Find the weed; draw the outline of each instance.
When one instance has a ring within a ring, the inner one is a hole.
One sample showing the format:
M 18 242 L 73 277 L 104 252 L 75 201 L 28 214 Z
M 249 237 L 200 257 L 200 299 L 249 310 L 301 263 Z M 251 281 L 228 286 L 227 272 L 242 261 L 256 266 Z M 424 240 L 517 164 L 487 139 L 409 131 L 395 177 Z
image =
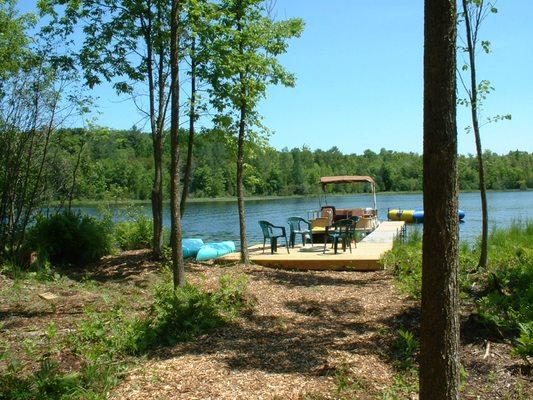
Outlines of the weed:
M 460 260 L 459 277 L 461 298 L 474 303 L 480 316 L 508 336 L 513 337 L 521 333 L 521 338 L 517 342 L 520 354 L 528 353 L 528 334 L 520 324 L 529 324 L 533 319 L 533 271 L 533 251 L 530 246 L 533 241 L 533 220 L 525 223 L 515 222 L 505 229 L 494 229 L 489 236 L 489 263 L 486 269 L 480 270 L 477 265 L 479 250 L 479 243 L 473 246 L 463 243 L 460 247 Z M 382 260 L 384 265 L 392 269 L 399 288 L 418 300 L 421 295 L 422 259 L 422 246 L 419 231 L 414 231 L 403 243 L 397 242 L 393 250 L 387 253 Z
M 353 376 L 350 371 L 349 364 L 343 363 L 337 367 L 335 371 L 334 380 L 335 382 L 337 395 L 339 395 L 341 399 L 352 398 L 358 392 L 362 390 L 367 390 L 369 387 L 368 383 L 364 380 L 358 377 Z
M 514 350 L 516 354 L 524 358 L 525 361 L 529 363 L 528 357 L 533 357 L 533 321 L 529 321 L 524 323 L 519 323 L 520 334 L 517 340 L 516 346 Z
M 35 371 L 27 373 L 23 364 L 10 352 L 8 343 L 0 343 L 0 358 L 7 366 L 0 378 L 0 400 L 53 399 L 73 400 L 78 399 L 104 399 L 111 388 L 119 382 L 122 373 L 133 361 L 131 356 L 142 355 L 152 348 L 170 345 L 180 341 L 190 340 L 209 330 L 229 322 L 249 305 L 246 296 L 246 279 L 242 277 L 233 278 L 227 275 L 220 279 L 219 288 L 212 293 L 191 285 L 174 291 L 171 284 L 163 284 L 156 287 L 154 306 L 147 315 L 129 315 L 125 308 L 115 308 L 109 311 L 99 312 L 89 309 L 85 310 L 86 318 L 78 324 L 76 332 L 68 336 L 67 343 L 72 350 L 81 360 L 81 369 L 75 373 L 66 373 L 61 371 L 57 362 L 51 357 L 58 352 L 56 346 L 58 330 L 56 325 L 50 323 L 45 332 L 45 339 L 43 343 L 27 340 L 23 345 L 28 356 L 37 361 L 38 367 Z M 39 358 L 37 347 L 44 349 Z
M 128 355 L 139 355 L 154 347 L 169 346 L 181 341 L 191 340 L 201 334 L 230 321 L 249 305 L 245 297 L 246 281 L 243 277 L 234 279 L 229 276 L 223 276 L 220 280 L 220 288 L 211 294 L 192 285 L 174 290 L 169 282 L 156 287 L 152 309 L 148 315 L 132 317 L 119 308 L 104 312 L 86 311 L 87 317 L 78 327 L 77 333 L 70 338 L 72 346 L 76 352 L 92 360 L 96 360 L 105 355 L 112 358 Z
M 396 352 L 398 358 L 403 365 L 403 366 L 408 367 L 412 366 L 412 364 L 419 349 L 420 345 L 419 341 L 415 337 L 413 333 L 407 330 L 401 329 L 396 331 L 397 337 L 394 342 L 393 346 Z
M 153 228 L 152 221 L 143 214 L 136 214 L 131 221 L 126 221 L 120 222 L 115 225 L 114 232 L 116 242 L 119 248 L 123 250 L 134 250 L 138 249 L 149 248 L 151 244 L 153 235 Z
M 382 391 L 380 399 L 384 400 L 397 400 L 409 398 L 412 398 L 412 395 L 418 393 L 418 383 L 416 371 L 412 371 L 408 373 L 400 374 L 395 376 L 393 385 L 389 387 Z

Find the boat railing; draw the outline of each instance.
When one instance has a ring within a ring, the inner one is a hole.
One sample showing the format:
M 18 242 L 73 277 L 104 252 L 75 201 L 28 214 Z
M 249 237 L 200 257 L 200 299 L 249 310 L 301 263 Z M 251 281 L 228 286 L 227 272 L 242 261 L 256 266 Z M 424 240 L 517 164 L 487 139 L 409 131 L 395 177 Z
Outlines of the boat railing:
M 319 210 L 308 210 L 307 213 L 307 219 L 310 220 L 312 220 L 321 217 L 321 211 Z

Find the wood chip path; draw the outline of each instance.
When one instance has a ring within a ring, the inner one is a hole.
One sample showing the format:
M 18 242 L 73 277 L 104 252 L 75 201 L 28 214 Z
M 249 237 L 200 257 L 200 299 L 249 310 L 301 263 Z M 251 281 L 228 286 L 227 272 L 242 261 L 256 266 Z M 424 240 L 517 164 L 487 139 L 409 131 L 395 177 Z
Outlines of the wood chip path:
M 392 383 L 394 372 L 386 355 L 390 350 L 390 332 L 406 310 L 406 299 L 394 289 L 392 280 L 386 272 L 283 271 L 254 266 L 249 268 L 237 267 L 204 266 L 195 268 L 188 274 L 191 281 L 215 286 L 221 274 L 227 273 L 248 275 L 249 293 L 257 301 L 253 310 L 230 325 L 199 338 L 197 341 L 161 351 L 140 367 L 131 372 L 125 381 L 113 393 L 113 399 L 297 399 L 314 398 L 315 394 L 321 393 L 320 398 L 334 398 L 336 385 L 335 378 L 337 371 L 348 368 L 351 375 L 372 383 L 371 392 L 376 392 Z

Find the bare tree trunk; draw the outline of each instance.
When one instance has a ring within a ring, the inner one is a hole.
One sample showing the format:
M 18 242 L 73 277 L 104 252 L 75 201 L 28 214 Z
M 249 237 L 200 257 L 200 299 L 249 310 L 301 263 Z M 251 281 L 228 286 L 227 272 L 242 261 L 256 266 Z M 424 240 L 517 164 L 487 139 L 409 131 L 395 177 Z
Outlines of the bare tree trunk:
M 163 156 L 162 137 L 163 132 L 158 125 L 155 107 L 155 93 L 154 70 L 153 45 L 152 38 L 153 33 L 152 28 L 152 14 L 148 12 L 146 21 L 141 17 L 141 22 L 144 33 L 144 38 L 147 50 L 146 59 L 148 80 L 149 92 L 149 114 L 153 148 L 154 166 L 154 177 L 151 196 L 153 224 L 153 255 L 155 259 L 160 259 L 162 255 L 163 241 L 162 235 L 163 223 L 163 193 L 162 160 Z M 149 1 L 149 8 L 151 6 Z
M 424 100 L 424 153 L 423 157 L 424 173 L 423 182 L 424 204 L 423 260 L 420 369 L 420 400 L 458 399 L 459 371 L 458 349 L 459 343 L 458 303 L 458 189 L 456 111 L 456 9 L 455 0 L 425 0 Z
M 81 160 L 81 156 L 86 142 L 85 143 L 85 139 L 80 145 L 74 170 L 73 169 L 72 183 L 68 199 L 68 206 L 67 210 L 70 214 L 75 189 L 76 185 L 76 180 L 77 174 Z
M 240 117 L 238 141 L 237 156 L 237 195 L 239 219 L 241 256 L 241 260 L 247 267 L 249 264 L 249 255 L 247 243 L 245 210 L 243 177 L 244 173 L 244 153 L 246 104 L 244 97 L 242 101 L 240 113 Z
M 245 205 L 244 196 L 244 161 L 246 124 L 247 110 L 246 93 L 247 95 L 245 73 L 241 71 L 239 74 L 240 88 L 241 93 L 239 129 L 238 137 L 237 160 L 236 166 L 237 168 L 237 197 L 239 218 L 240 238 L 240 244 L 241 260 L 245 266 L 249 266 L 249 254 L 247 242 L 246 227 Z M 242 32 L 242 20 L 243 4 L 239 0 L 237 12 L 237 30 Z M 244 48 L 242 42 L 239 45 L 239 52 L 242 57 L 244 54 Z
M 476 72 L 475 53 L 475 45 L 473 35 L 478 35 L 472 29 L 468 5 L 467 0 L 462 0 L 465 21 L 467 42 L 470 66 L 470 83 L 471 89 L 469 94 L 470 98 L 472 124 L 475 138 L 478 167 L 479 188 L 480 192 L 482 209 L 482 230 L 481 251 L 478 264 L 478 268 L 485 268 L 487 264 L 488 254 L 488 210 L 485 181 L 482 148 L 480 134 L 480 130 L 478 118 L 478 100 Z
M 163 241 L 163 175 L 162 171 L 163 157 L 163 152 L 162 133 L 156 131 L 152 136 L 154 163 L 154 178 L 151 197 L 153 222 L 153 255 L 155 259 L 160 259 L 162 255 Z
M 196 65 L 195 40 L 193 37 L 191 45 L 191 99 L 189 115 L 189 132 L 188 139 L 187 156 L 184 174 L 181 201 L 180 215 L 183 217 L 191 179 L 193 148 L 195 132 L 196 108 Z
M 179 76 L 179 40 L 180 38 L 179 25 L 181 3 L 180 0 L 172 0 L 171 23 L 171 133 L 171 236 L 173 279 L 174 288 L 186 286 L 182 246 L 182 232 L 180 212 L 180 170 L 179 147 L 179 91 L 180 87 Z

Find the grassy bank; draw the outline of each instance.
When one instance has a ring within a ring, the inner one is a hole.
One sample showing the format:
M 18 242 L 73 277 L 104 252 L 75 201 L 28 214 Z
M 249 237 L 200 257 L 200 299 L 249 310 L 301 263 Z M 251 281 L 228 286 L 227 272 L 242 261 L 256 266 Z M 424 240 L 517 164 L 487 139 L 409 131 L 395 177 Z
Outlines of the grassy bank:
M 510 341 L 515 348 L 515 352 L 528 363 L 533 355 L 533 274 L 533 220 L 522 223 L 513 223 L 509 228 L 492 230 L 489 239 L 489 261 L 486 269 L 479 269 L 477 265 L 479 257 L 478 242 L 472 245 L 462 242 L 460 249 L 460 267 L 459 271 L 460 291 L 463 312 L 471 315 L 484 331 L 484 335 Z M 415 299 L 420 299 L 421 293 L 422 261 L 422 245 L 420 231 L 415 231 L 402 243 L 398 242 L 393 250 L 385 255 L 383 263 L 393 271 L 398 287 Z

